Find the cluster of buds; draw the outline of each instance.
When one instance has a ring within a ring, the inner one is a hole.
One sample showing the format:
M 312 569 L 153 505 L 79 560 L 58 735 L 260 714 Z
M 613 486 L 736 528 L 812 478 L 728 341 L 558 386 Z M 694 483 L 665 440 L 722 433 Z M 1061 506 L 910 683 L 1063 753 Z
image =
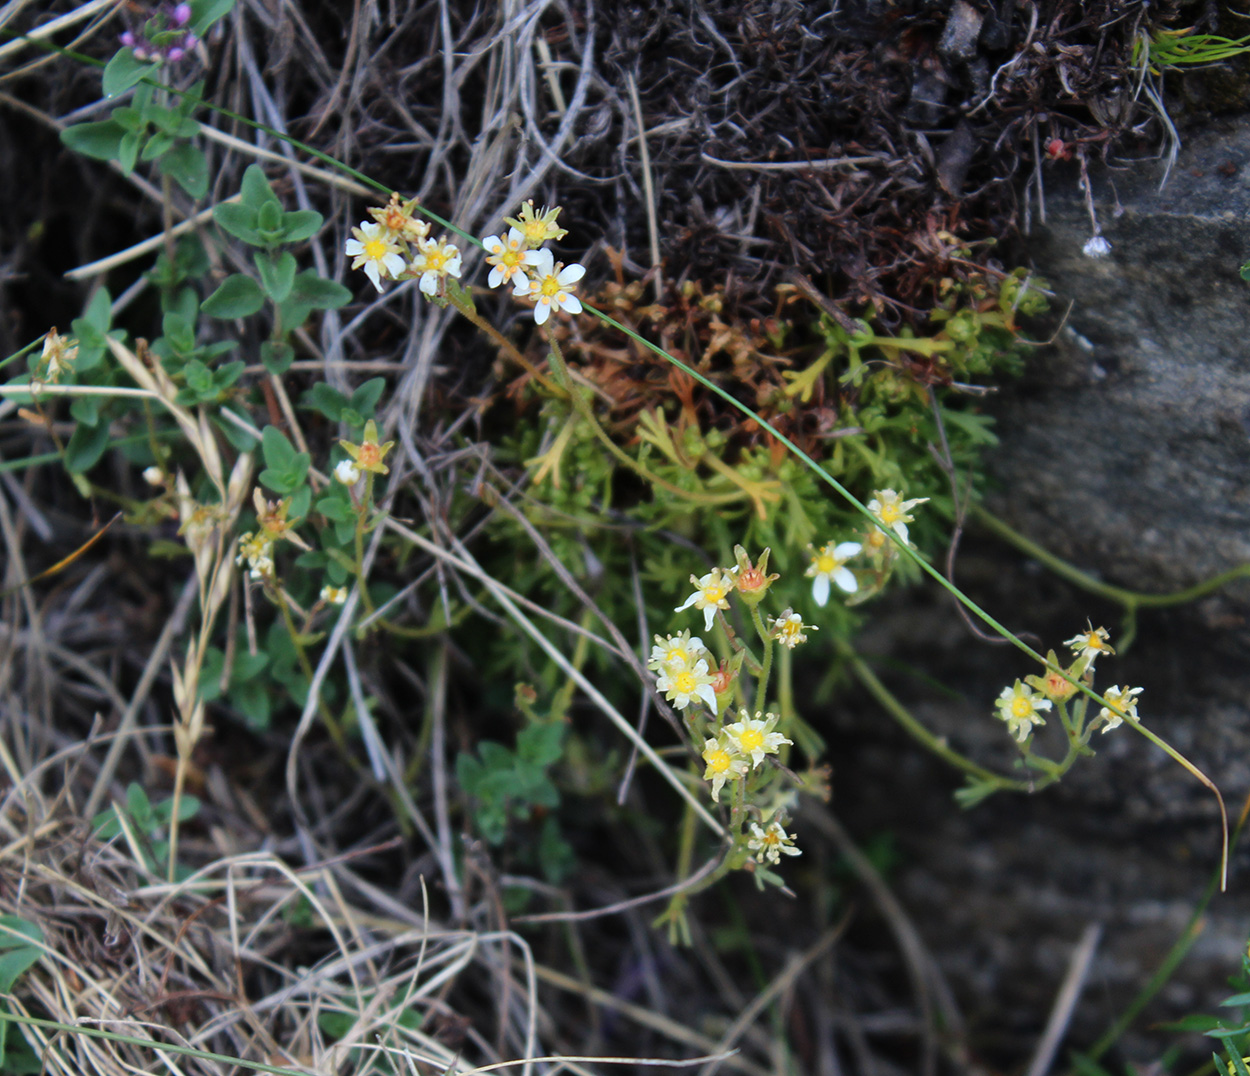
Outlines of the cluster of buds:
M 352 229 L 352 237 L 346 241 L 345 253 L 352 258 L 352 269 L 362 269 L 379 292 L 383 290 L 382 280 L 400 281 L 417 278 L 420 291 L 428 297 L 434 297 L 445 291 L 447 277 L 459 278 L 461 273 L 461 252 L 444 237 L 430 239 L 430 224 L 415 217 L 416 199 L 405 201 L 393 193 L 387 206 L 368 210 L 373 220 Z
M 120 41 L 123 46 L 131 49 L 135 60 L 147 63 L 175 63 L 184 58 L 198 43 L 198 39 L 190 29 L 192 10 L 190 4 L 182 2 L 176 4 L 162 3 L 155 8 L 141 27 L 124 31 L 120 36 Z
M 1054 650 L 1048 651 L 1045 674 L 1028 676 L 1003 689 L 996 703 L 997 717 L 1005 723 L 1010 734 L 1022 745 L 1027 745 L 1036 727 L 1044 726 L 1046 722 L 1042 715 L 1057 705 L 1062 711 L 1064 723 L 1082 743 L 1086 743 L 1093 730 L 1100 727 L 1102 734 L 1120 726 L 1126 719 L 1133 722 L 1138 720 L 1136 697 L 1143 688 L 1111 686 L 1102 695 L 1109 705 L 1101 708 L 1095 718 L 1086 725 L 1083 719 L 1085 705 L 1080 705 L 1070 721 L 1063 707 L 1078 691 L 1077 682 L 1092 686 L 1095 662 L 1103 654 L 1114 655 L 1106 628 L 1087 625 L 1087 629 L 1064 642 L 1076 655 L 1071 665 L 1061 670 Z
M 929 498 L 904 499 L 902 495 L 893 489 L 876 490 L 866 506 L 876 521 L 861 535 L 862 541 L 829 542 L 819 547 L 808 546 L 811 562 L 805 573 L 812 581 L 812 595 L 817 605 L 823 608 L 828 602 L 833 585 L 847 595 L 856 595 L 860 590 L 860 580 L 846 564 L 855 557 L 870 557 L 874 565 L 873 573 L 878 580 L 877 589 L 883 584 L 896 554 L 895 546 L 886 532 L 890 530 L 903 544 L 911 544 L 907 524 L 915 521 L 910 511 L 918 505 L 927 502 Z

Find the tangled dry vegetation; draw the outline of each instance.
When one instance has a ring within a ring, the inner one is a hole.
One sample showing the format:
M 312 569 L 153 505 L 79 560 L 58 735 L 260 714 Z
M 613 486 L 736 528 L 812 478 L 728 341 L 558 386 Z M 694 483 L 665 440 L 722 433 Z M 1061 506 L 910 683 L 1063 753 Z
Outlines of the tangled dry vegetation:
M 151 834 L 95 821 L 135 781 L 160 802 L 171 786 L 170 664 L 182 655 L 197 593 L 184 560 L 153 557 L 153 539 L 175 540 L 177 523 L 142 524 L 132 514 L 147 494 L 119 456 L 106 482 L 131 516 L 54 575 L 22 587 L 100 530 L 114 506 L 82 497 L 50 460 L 46 434 L 8 403 L 0 411 L 0 525 L 6 560 L 0 651 L 4 763 L 0 908 L 41 928 L 43 955 L 12 1003 L 16 1012 L 139 1037 L 137 1045 L 23 1025 L 20 1033 L 53 1072 L 230 1071 L 224 1060 L 153 1053 L 147 1040 L 316 1073 L 453 1071 L 454 1065 L 561 1055 L 572 1072 L 609 1071 L 579 1057 L 705 1058 L 705 1072 L 967 1070 L 975 1036 L 879 871 L 826 808 L 808 812 L 816 831 L 803 893 L 784 915 L 747 893 L 707 911 L 690 950 L 669 949 L 649 925 L 672 874 L 665 825 L 646 822 L 649 788 L 638 780 L 582 834 L 578 871 L 561 887 L 508 871 L 464 827 L 451 756 L 481 738 L 478 654 L 439 636 L 397 645 L 331 633 L 322 667 L 342 660 L 351 692 L 372 699 L 376 742 L 345 753 L 292 708 L 267 731 L 246 730 L 225 707 L 212 712 L 187 785 L 201 808 L 181 829 L 178 881 L 165 882 Z M 761 358 L 779 320 L 871 311 L 885 327 L 923 327 L 944 282 L 1002 277 L 1001 246 L 1041 204 L 1047 159 L 1156 150 L 1160 117 L 1135 97 L 1130 51 L 1147 3 L 911 4 L 812 5 L 789 0 L 676 4 L 503 0 L 499 4 L 243 0 L 201 51 L 210 99 L 273 130 L 259 132 L 223 113 L 205 120 L 215 203 L 235 193 L 244 166 L 261 159 L 286 205 L 320 209 L 331 223 L 311 251 L 321 274 L 344 280 L 343 241 L 373 195 L 272 135 L 282 131 L 411 196 L 477 236 L 526 198 L 563 203 L 571 252 L 590 268 L 602 305 L 692 361 L 719 355 L 718 374 L 761 404 L 781 385 L 779 367 Z M 175 189 L 168 223 L 160 189 L 62 149 L 57 129 L 103 115 L 98 70 L 13 37 L 0 43 L 3 354 L 79 314 L 88 288 L 106 277 L 122 316 L 144 313 L 143 277 L 164 227 L 199 211 Z M 304 335 L 292 376 L 350 392 L 362 375 L 388 377 L 385 425 L 396 430 L 405 515 L 429 523 L 439 554 L 415 553 L 400 575 L 478 604 L 472 528 L 451 532 L 447 507 L 491 468 L 490 432 L 525 417 L 524 376 L 413 291 L 384 304 L 367 289 Z M 590 329 L 566 341 L 578 372 L 615 402 L 608 421 L 623 439 L 644 409 L 692 385 Z M 128 5 L 12 2 L 0 7 L 0 27 L 104 59 L 114 51 Z M 859 916 L 887 925 L 890 939 L 844 937 Z M 539 912 L 515 916 L 504 893 L 528 889 Z M 1023 1056 L 1036 1027 L 1004 1049 L 1004 1060 Z M 864 896 L 853 906 L 834 894 L 828 877 Z M 541 613 L 512 605 L 515 622 Z M 310 442 L 332 434 L 309 423 Z

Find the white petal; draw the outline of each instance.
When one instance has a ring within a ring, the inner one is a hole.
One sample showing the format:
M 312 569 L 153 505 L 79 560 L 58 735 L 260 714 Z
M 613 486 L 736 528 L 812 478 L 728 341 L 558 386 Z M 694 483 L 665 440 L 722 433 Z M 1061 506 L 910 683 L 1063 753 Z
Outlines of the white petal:
M 444 268 L 446 273 L 457 278 L 461 277 L 461 256 L 457 253 L 454 257 L 447 262 Z
M 419 283 L 419 289 L 425 294 L 432 297 L 437 293 L 437 274 L 430 272 L 424 272 L 421 277 Z
M 814 578 L 812 590 L 814 600 L 822 608 L 827 604 L 830 592 L 830 585 L 828 577 L 823 574 L 819 574 Z
M 509 226 L 508 241 L 509 245 L 515 248 L 521 246 L 524 241 L 524 237 L 523 233 L 513 226 Z
M 551 308 L 549 302 L 544 299 L 540 300 L 536 305 L 534 314 L 535 322 L 539 325 L 543 325 L 550 315 Z
M 558 282 L 563 286 L 574 283 L 581 279 L 585 273 L 585 268 L 581 265 L 577 263 L 573 263 L 564 268 L 557 276 Z
M 402 257 L 396 253 L 387 253 L 381 260 L 382 264 L 393 279 L 402 274 L 405 268 L 405 263 Z
M 374 285 L 378 292 L 382 292 L 383 288 L 379 278 L 379 273 L 377 263 L 371 260 L 364 265 L 364 271 L 366 275 Z
M 504 244 L 498 235 L 492 235 L 483 238 L 481 241 L 484 247 L 489 254 L 494 255 L 500 254 L 504 252 Z
M 708 706 L 714 713 L 717 708 L 715 693 L 711 685 L 704 684 L 700 686 L 695 692 Z
M 893 524 L 892 528 L 896 534 L 900 537 L 905 544 L 909 544 L 908 530 L 905 523 L 900 521 Z
M 526 260 L 527 264 L 533 265 L 539 268 L 541 276 L 549 275 L 553 272 L 554 266 L 554 258 L 552 252 L 545 248 L 540 250 L 527 253 Z M 534 256 L 532 261 L 530 254 Z
M 364 246 L 362 242 L 354 238 L 351 238 L 346 241 L 345 252 L 348 256 L 356 256 L 361 255 L 364 251 Z
M 833 580 L 845 593 L 854 593 L 858 588 L 857 580 L 851 571 L 845 567 L 841 567 L 833 573 Z
M 705 617 L 705 631 L 711 631 L 716 610 L 716 606 L 708 605 L 703 610 Z
M 495 288 L 504 282 L 504 275 L 503 271 L 498 265 L 492 268 L 488 278 L 488 287 Z
M 560 306 L 566 311 L 572 314 L 577 314 L 582 312 L 582 305 L 577 297 L 570 294 L 563 294 L 560 301 Z
M 837 560 L 844 561 L 861 552 L 863 546 L 859 543 L 853 542 L 845 542 L 838 545 L 834 550 L 834 555 Z

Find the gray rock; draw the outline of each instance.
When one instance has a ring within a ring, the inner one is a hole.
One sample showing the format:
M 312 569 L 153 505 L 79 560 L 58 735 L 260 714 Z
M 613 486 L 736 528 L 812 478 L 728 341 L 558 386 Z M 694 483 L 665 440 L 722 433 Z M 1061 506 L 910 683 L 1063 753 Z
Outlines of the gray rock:
M 1047 170 L 1045 223 L 1027 243 L 1033 263 L 1057 290 L 1056 309 L 1072 308 L 1053 348 L 1040 348 L 1024 386 L 1008 395 L 1000 411 L 1001 451 L 995 455 L 995 473 L 1004 488 L 991 504 L 1009 522 L 1049 548 L 1114 582 L 1154 592 L 1184 587 L 1250 559 L 1250 288 L 1237 273 L 1250 252 L 1250 125 L 1201 132 L 1186 143 L 1164 189 L 1160 192 L 1161 162 L 1116 170 L 1090 167 L 1098 220 L 1113 249 L 1097 260 L 1081 252 L 1092 232 L 1072 164 L 1066 176 Z

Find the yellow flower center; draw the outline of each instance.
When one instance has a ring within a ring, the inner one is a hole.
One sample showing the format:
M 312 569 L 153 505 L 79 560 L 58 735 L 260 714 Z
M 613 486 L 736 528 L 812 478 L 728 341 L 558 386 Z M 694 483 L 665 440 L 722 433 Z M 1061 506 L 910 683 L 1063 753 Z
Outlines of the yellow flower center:
M 835 557 L 827 553 L 823 553 L 816 558 L 816 565 L 819 573 L 824 574 L 828 574 L 834 572 L 839 565 Z
M 776 846 L 782 843 L 778 834 L 775 830 L 770 829 L 766 831 L 760 840 L 764 845 L 771 846 Z
M 561 286 L 555 275 L 549 275 L 543 278 L 540 290 L 543 297 L 550 299 L 555 297 L 561 290 Z
M 686 660 L 686 653 L 680 646 L 672 646 L 666 651 L 664 659 L 666 663 L 672 663 Z
M 708 767 L 715 773 L 719 774 L 727 772 L 731 767 L 732 761 L 730 756 L 724 749 L 717 749 L 707 756 Z
M 1010 709 L 1013 717 L 1020 719 L 1027 719 L 1033 712 L 1033 705 L 1029 698 L 1022 696 L 1016 696 L 1011 703 Z
M 901 518 L 902 514 L 897 505 L 891 504 L 886 504 L 881 506 L 880 513 L 880 519 L 887 524 L 891 524 L 897 521 Z
M 757 729 L 752 728 L 746 730 L 741 734 L 740 739 L 741 748 L 744 753 L 750 753 L 762 748 L 764 744 L 764 734 Z
M 545 222 L 540 219 L 524 221 L 524 226 L 522 230 L 526 240 L 531 243 L 540 243 L 545 240 L 547 229 Z
M 789 621 L 781 625 L 780 633 L 783 638 L 788 639 L 795 638 L 800 632 L 800 624 Z
M 445 251 L 436 248 L 425 253 L 425 261 L 426 271 L 442 272 L 446 263 L 449 259 Z
M 360 446 L 356 462 L 358 467 L 365 468 L 376 465 L 380 462 L 379 445 L 366 442 Z
M 726 591 L 722 586 L 714 585 L 706 587 L 703 593 L 703 599 L 708 604 L 719 604 L 725 597 Z
M 676 692 L 684 694 L 692 694 L 696 686 L 694 674 L 690 671 L 683 671 L 676 675 L 672 681 L 673 687 Z
M 367 239 L 363 246 L 363 250 L 366 258 L 370 260 L 380 260 L 389 253 L 388 245 L 385 239 L 379 238 Z

